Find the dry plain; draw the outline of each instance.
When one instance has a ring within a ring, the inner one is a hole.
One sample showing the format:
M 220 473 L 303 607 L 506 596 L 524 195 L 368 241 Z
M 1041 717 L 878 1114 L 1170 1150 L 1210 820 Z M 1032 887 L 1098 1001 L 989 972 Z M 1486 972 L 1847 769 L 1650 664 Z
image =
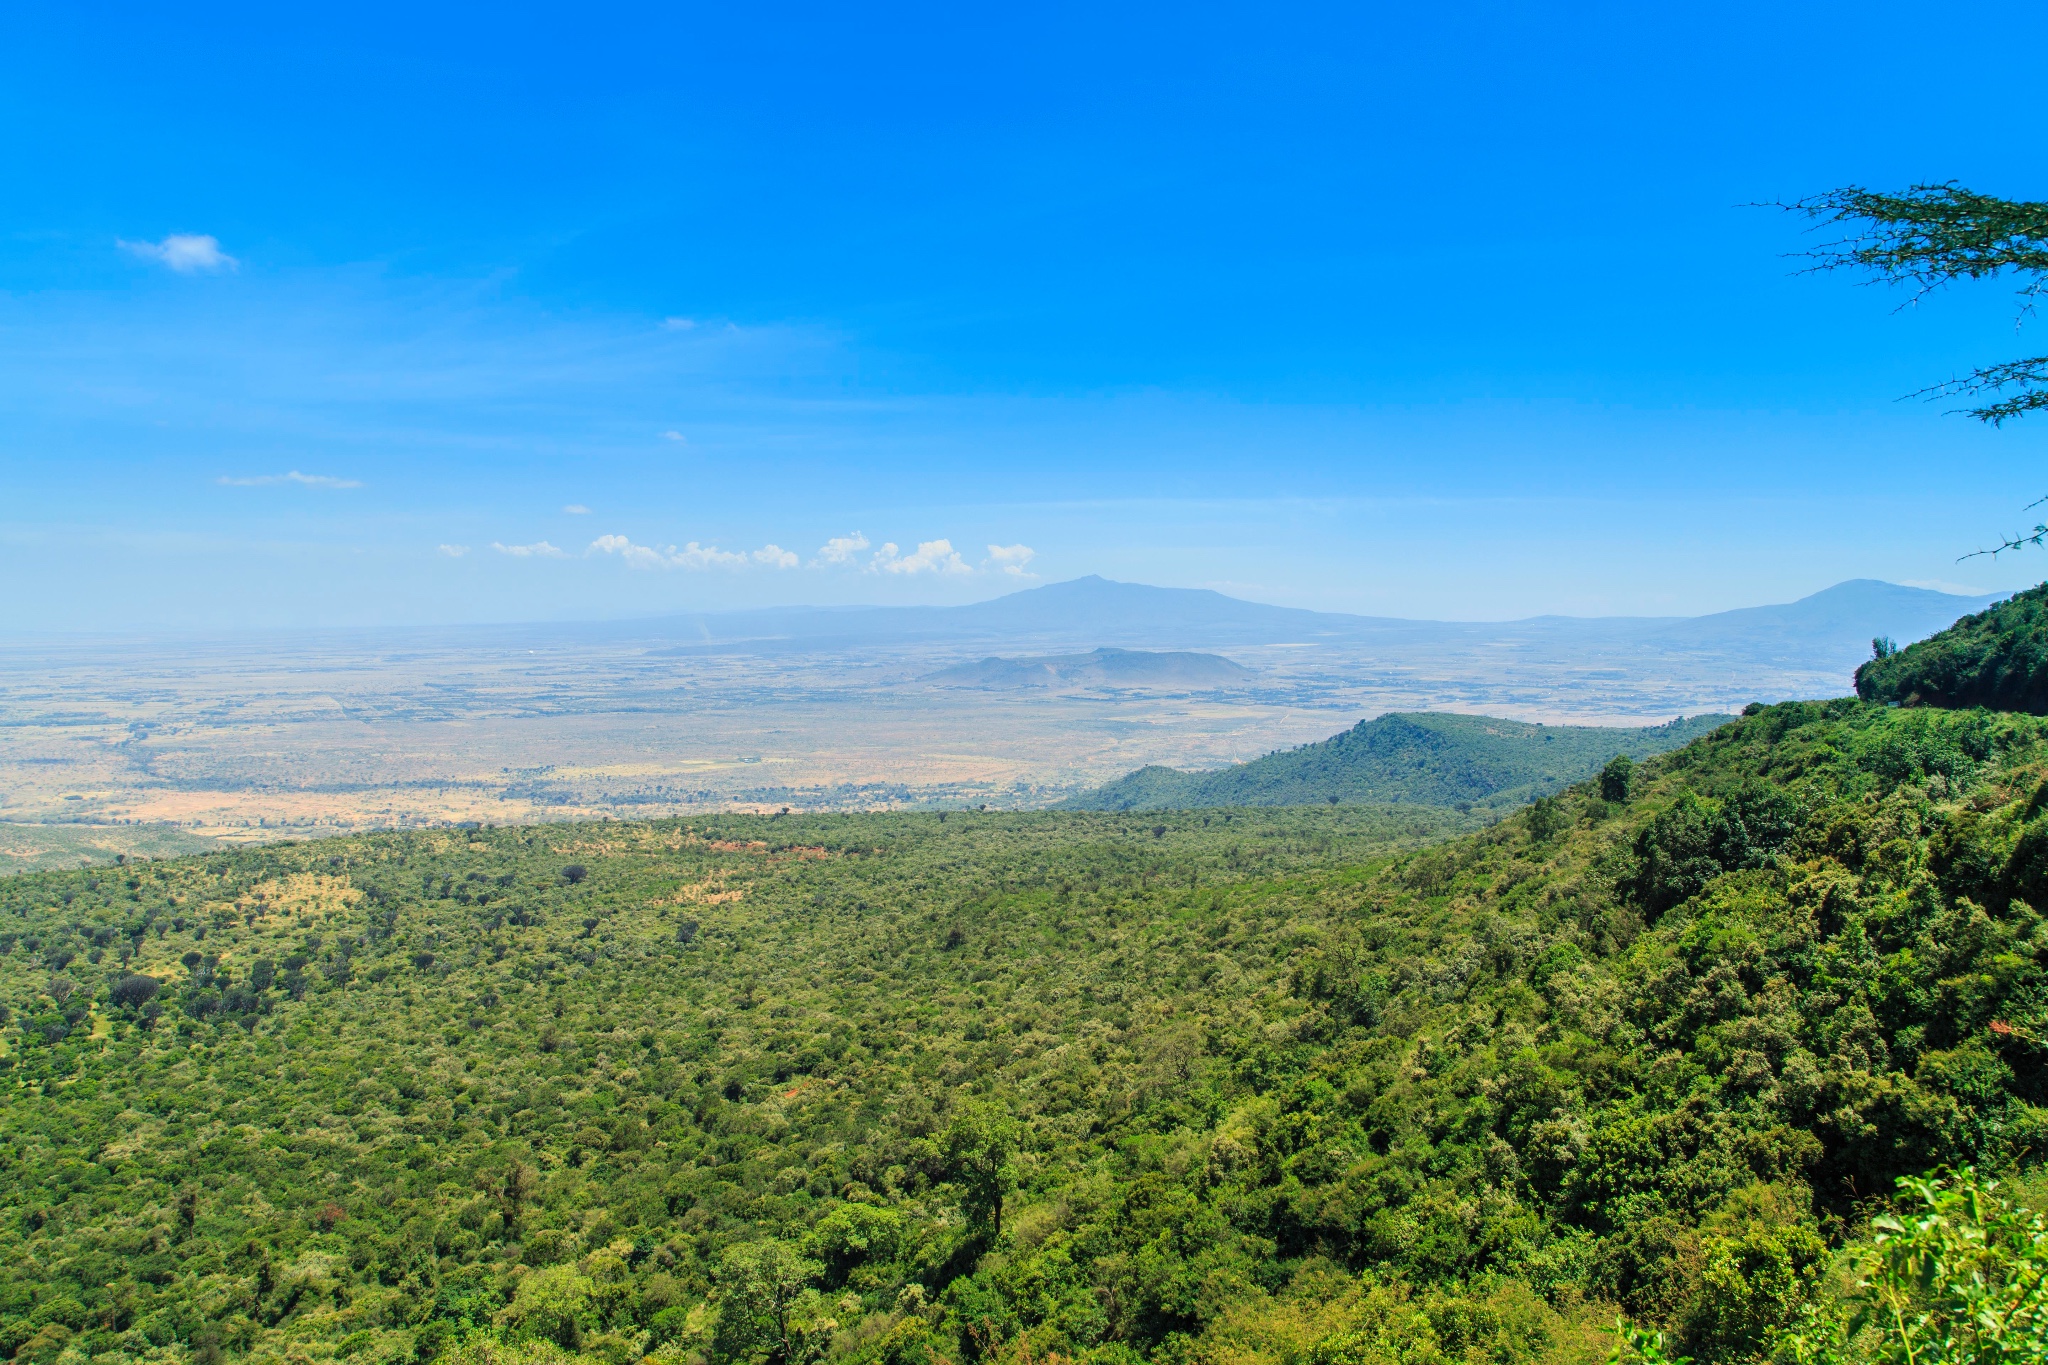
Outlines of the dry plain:
M 237 841 L 391 826 L 645 816 L 709 809 L 862 809 L 971 804 L 1040 806 L 1148 763 L 1207 768 L 1317 739 L 1385 710 L 1449 709 L 1533 720 L 1639 724 L 1779 696 L 1843 691 L 1841 672 L 1796 660 L 1735 662 L 1721 653 L 1645 648 L 1632 638 L 1560 637 L 1545 628 L 1471 628 L 1402 642 L 1298 642 L 1214 647 L 1253 673 L 1245 686 L 1205 692 L 1088 689 L 1007 691 L 934 686 L 928 674 L 997 651 L 979 640 L 804 648 L 772 644 L 690 647 L 658 634 L 581 635 L 538 628 L 258 634 L 210 639 L 77 639 L 18 643 L 0 658 L 0 820 L 15 828 L 0 855 L 18 865 L 41 856 L 23 828 L 95 829 L 118 844 L 117 830 L 155 829 Z M 1017 638 L 1004 654 L 1072 647 L 1072 640 Z

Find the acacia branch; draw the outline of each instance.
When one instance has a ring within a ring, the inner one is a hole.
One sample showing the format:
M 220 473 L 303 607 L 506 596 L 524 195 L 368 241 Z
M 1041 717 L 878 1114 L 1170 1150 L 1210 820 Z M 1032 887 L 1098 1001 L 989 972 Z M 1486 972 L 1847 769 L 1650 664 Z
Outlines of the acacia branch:
M 1956 280 L 1989 278 L 2009 269 L 2037 277 L 2020 292 L 2030 301 L 2042 291 L 2041 277 L 2048 272 L 2048 203 L 2005 200 L 1973 192 L 1954 182 L 1915 185 L 1902 194 L 1884 194 L 1853 185 L 1778 206 L 1805 215 L 1820 224 L 1854 227 L 1852 234 L 1805 253 L 1814 260 L 1813 272 L 1852 268 L 1869 271 L 1878 282 L 1914 284 L 1922 294 Z
M 2029 412 L 2048 408 L 2048 356 L 2038 356 L 1979 368 L 1969 375 L 1921 390 L 1910 396 L 1928 398 L 1975 394 L 1991 394 L 2010 389 L 2017 391 L 1993 403 L 1954 410 L 1972 416 L 1995 427 Z
M 1975 551 L 1960 557 L 1957 562 L 1980 556 L 1996 558 L 2000 553 L 2017 550 L 2030 546 L 2039 547 L 2048 543 L 2048 524 L 2038 524 L 2029 532 L 2023 532 L 2005 539 L 1996 547 Z M 2028 505 L 2027 511 L 2048 502 L 2048 495 Z

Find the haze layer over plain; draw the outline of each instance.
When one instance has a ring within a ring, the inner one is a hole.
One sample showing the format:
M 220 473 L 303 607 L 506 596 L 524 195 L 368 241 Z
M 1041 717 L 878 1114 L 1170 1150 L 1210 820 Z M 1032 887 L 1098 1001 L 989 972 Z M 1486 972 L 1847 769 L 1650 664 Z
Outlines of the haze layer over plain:
M 49 641 L 12 650 L 0 674 L 0 822 L 164 822 L 227 837 L 468 820 L 495 822 L 735 808 L 863 809 L 939 804 L 1044 805 L 1150 764 L 1208 768 L 1323 738 L 1382 711 L 1452 710 L 1525 720 L 1642 724 L 1784 698 L 1843 694 L 1874 633 L 1919 639 L 1983 601 L 1860 581 L 1791 604 L 1686 620 L 1545 618 L 1513 623 L 1438 623 L 1322 614 L 1261 606 L 1213 594 L 1082 579 L 960 608 L 750 612 L 627 623 L 140 640 Z M 1201 690 L 1076 685 L 1011 692 L 934 685 L 931 673 L 991 657 L 1082 653 L 1102 646 L 1211 651 L 1250 671 L 1242 685 Z

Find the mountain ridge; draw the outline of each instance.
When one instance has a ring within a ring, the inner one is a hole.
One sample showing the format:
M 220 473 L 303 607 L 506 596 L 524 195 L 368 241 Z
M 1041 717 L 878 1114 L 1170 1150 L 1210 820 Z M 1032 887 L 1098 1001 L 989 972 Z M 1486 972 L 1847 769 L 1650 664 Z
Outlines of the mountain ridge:
M 1758 605 L 1692 617 L 1546 615 L 1498 621 L 1452 621 L 1317 611 L 1252 602 L 1208 589 L 1157 587 L 1089 575 L 960 606 L 789 607 L 689 613 L 605 625 L 607 632 L 645 632 L 685 628 L 699 640 L 673 646 L 678 654 L 745 642 L 842 644 L 1065 636 L 1105 644 L 1164 643 L 1260 644 L 1537 635 L 1588 638 L 1641 638 L 1682 647 L 1722 646 L 1745 638 L 1808 643 L 1821 637 L 1833 645 L 1881 634 L 1918 639 L 2007 595 L 1959 595 L 1866 579 L 1849 579 L 1788 603 Z

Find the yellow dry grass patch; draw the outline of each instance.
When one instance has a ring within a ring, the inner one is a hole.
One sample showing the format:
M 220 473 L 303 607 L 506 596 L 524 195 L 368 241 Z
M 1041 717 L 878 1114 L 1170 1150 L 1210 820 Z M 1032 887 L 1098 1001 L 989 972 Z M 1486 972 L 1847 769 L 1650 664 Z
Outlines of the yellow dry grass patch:
M 553 845 L 553 851 L 559 855 L 605 856 L 626 851 L 629 846 L 627 840 L 616 838 L 594 838 Z
M 722 879 L 712 878 L 702 882 L 681 885 L 672 895 L 653 901 L 654 906 L 696 905 L 709 906 L 730 903 L 742 899 L 746 893 L 745 887 L 729 887 Z
M 362 899 L 363 893 L 352 887 L 349 877 L 302 872 L 260 883 L 235 902 L 234 909 L 239 914 L 258 913 L 260 923 L 276 917 L 289 918 L 346 911 L 353 903 Z
M 140 1113 L 129 1111 L 120 1116 L 131 1125 L 125 1134 L 101 1150 L 95 1159 L 102 1162 L 113 1163 L 142 1153 L 154 1147 L 163 1130 L 163 1125 Z

